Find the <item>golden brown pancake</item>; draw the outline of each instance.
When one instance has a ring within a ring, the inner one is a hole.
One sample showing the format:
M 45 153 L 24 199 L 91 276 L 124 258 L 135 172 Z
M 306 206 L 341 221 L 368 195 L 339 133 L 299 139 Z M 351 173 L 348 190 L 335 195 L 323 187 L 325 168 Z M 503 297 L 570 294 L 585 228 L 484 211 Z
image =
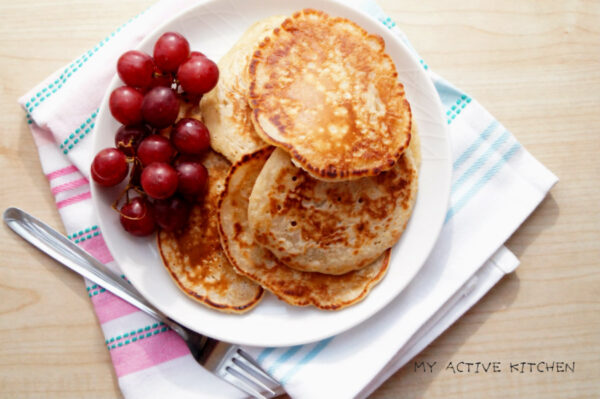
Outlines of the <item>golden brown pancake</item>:
M 415 162 L 418 171 L 420 169 L 422 159 L 421 148 L 421 143 L 420 136 L 418 131 L 418 127 L 413 116 L 411 123 L 411 140 L 409 145 L 409 149 L 411 152 Z
M 195 205 L 187 224 L 181 231 L 173 232 L 160 231 L 158 235 L 158 244 L 164 264 L 175 283 L 188 296 L 209 307 L 225 312 L 240 313 L 248 311 L 258 303 L 263 295 L 263 288 L 243 276 L 236 273 L 221 248 L 217 224 L 217 204 L 229 167 L 229 162 L 215 152 L 209 152 L 203 159 L 203 163 L 209 172 L 209 188 L 203 202 Z
M 257 132 L 264 140 L 289 152 L 295 163 L 316 178 L 334 181 L 354 179 L 359 177 L 376 175 L 391 168 L 409 145 L 411 126 L 411 111 L 392 60 L 385 52 L 383 39 L 366 31 L 348 19 L 331 17 L 323 12 L 307 9 L 293 14 L 260 43 L 251 60 L 248 71 L 250 80 L 249 103 L 253 110 L 252 118 Z
M 417 181 L 418 173 L 410 150 L 406 151 L 392 169 L 376 176 L 340 182 L 327 182 L 314 178 L 305 171 L 293 165 L 288 154 L 278 148 L 272 154 L 257 178 L 250 196 L 248 210 L 249 223 L 256 242 L 268 249 L 283 263 L 298 270 L 331 274 L 341 274 L 364 267 L 372 263 L 388 248 L 394 245 L 400 237 L 410 217 L 417 192 Z
M 247 71 L 250 58 L 259 42 L 274 28 L 280 24 L 285 18 L 284 16 L 273 16 L 253 24 L 221 59 L 218 63 L 220 74 L 217 86 L 201 99 L 201 117 L 211 133 L 211 147 L 226 157 L 230 162 L 234 162 L 244 155 L 268 146 L 255 132 L 251 119 L 251 109 L 248 104 L 247 97 L 249 85 Z
M 247 212 L 249 197 L 255 181 L 272 150 L 268 148 L 245 156 L 231 168 L 219 204 L 219 231 L 223 248 L 231 263 L 238 272 L 257 282 L 287 303 L 298 306 L 312 305 L 319 308 L 329 310 L 338 310 L 362 300 L 376 283 L 380 281 L 386 272 L 389 260 L 389 250 L 385 251 L 373 264 L 360 270 L 337 276 L 298 271 L 290 268 L 281 263 L 266 249 L 256 244 L 248 225 Z

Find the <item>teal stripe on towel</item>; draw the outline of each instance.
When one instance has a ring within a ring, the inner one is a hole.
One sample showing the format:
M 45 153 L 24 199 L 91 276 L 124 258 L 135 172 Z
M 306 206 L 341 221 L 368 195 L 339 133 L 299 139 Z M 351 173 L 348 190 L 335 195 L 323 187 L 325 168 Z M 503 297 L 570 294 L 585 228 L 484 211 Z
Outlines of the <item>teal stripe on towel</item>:
M 257 362 L 261 364 L 262 364 L 265 359 L 273 352 L 275 348 L 271 347 L 272 348 L 266 348 L 261 352 L 257 358 Z
M 316 344 L 314 348 L 308 352 L 305 356 L 280 379 L 280 382 L 285 385 L 301 368 L 312 360 L 332 341 L 334 337 L 329 338 L 325 339 Z
M 478 136 L 478 137 L 456 160 L 453 164 L 453 170 L 458 168 L 471 157 L 474 152 L 478 149 L 483 142 L 489 138 L 499 125 L 499 121 L 495 120 Z
M 480 191 L 496 174 L 502 167 L 507 162 L 514 156 L 521 147 L 520 143 L 515 143 L 486 173 L 485 175 L 481 177 L 477 183 L 466 193 L 448 210 L 445 221 L 445 224 L 466 205 L 472 197 Z
M 278 369 L 280 365 L 284 363 L 290 358 L 298 352 L 303 346 L 304 345 L 299 345 L 291 347 L 286 351 L 275 361 L 273 365 L 271 365 L 267 372 L 272 375 Z
M 485 165 L 485 164 L 492 155 L 494 153 L 507 141 L 510 136 L 510 132 L 505 131 L 502 135 L 493 142 L 491 146 L 487 149 L 485 153 L 480 156 L 456 181 L 453 185 L 451 191 L 453 193 L 457 190 L 472 176 Z

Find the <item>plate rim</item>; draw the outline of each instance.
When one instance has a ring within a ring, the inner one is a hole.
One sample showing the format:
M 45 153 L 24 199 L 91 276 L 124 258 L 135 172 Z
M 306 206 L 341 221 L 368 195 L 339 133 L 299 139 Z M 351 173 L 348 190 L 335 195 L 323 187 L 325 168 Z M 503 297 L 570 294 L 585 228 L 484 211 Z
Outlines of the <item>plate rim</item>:
M 399 288 L 385 301 L 373 310 L 357 318 L 351 323 L 345 323 L 336 328 L 330 329 L 319 334 L 313 334 L 306 338 L 298 338 L 278 341 L 254 339 L 246 335 L 215 336 L 212 331 L 200 328 L 177 316 L 173 316 L 171 311 L 153 297 L 144 295 L 149 302 L 166 315 L 181 324 L 195 331 L 213 338 L 241 345 L 279 347 L 305 344 L 318 341 L 344 332 L 360 325 L 389 306 L 409 285 L 422 268 L 437 242 L 444 224 L 444 218 L 440 217 L 435 228 L 435 238 L 429 242 L 429 247 L 424 250 L 423 261 L 414 269 L 409 277 L 405 279 L 404 284 Z M 371 21 L 374 26 L 380 26 L 376 32 L 369 31 L 369 33 L 379 35 L 386 41 L 391 40 L 403 50 L 403 56 L 408 56 L 415 65 L 420 65 L 417 57 L 401 37 L 385 27 L 374 17 L 356 7 L 333 0 L 312 0 L 304 3 L 301 9 L 308 8 L 317 8 L 323 4 L 344 9 L 346 13 L 357 14 Z M 430 76 L 425 76 L 429 90 L 434 96 L 433 101 L 439 110 L 439 126 L 443 131 L 445 139 L 446 169 L 446 175 L 443 181 L 446 186 L 442 188 L 444 203 L 444 215 L 447 210 L 450 192 L 451 180 L 451 145 L 448 136 L 448 128 L 443 119 L 443 108 Z M 172 24 L 196 10 L 215 4 L 224 2 L 224 0 L 206 0 L 194 4 L 169 18 L 148 33 L 138 44 L 135 48 L 139 49 L 144 47 Z M 107 231 L 104 225 L 109 222 L 100 217 L 99 186 L 90 179 L 93 209 L 98 218 L 98 223 L 101 231 Z M 100 123 L 102 114 L 109 113 L 108 106 L 108 99 L 111 91 L 121 82 L 116 71 L 107 88 L 102 100 L 98 114 Z M 94 153 L 99 149 L 100 134 L 96 133 L 102 124 L 97 123 L 94 129 L 93 149 Z M 113 241 L 103 236 L 105 243 L 115 262 L 118 263 Z M 144 291 L 135 280 L 127 276 L 127 271 L 120 266 L 123 272 L 140 293 Z M 207 308 L 189 298 L 177 288 L 179 294 L 203 309 Z M 233 315 L 230 317 L 240 317 L 251 314 L 253 310 L 243 315 Z M 333 15 L 334 11 L 323 9 L 327 13 Z M 156 233 L 150 237 L 156 241 Z M 392 262 L 394 247 L 389 261 Z M 425 70 L 419 69 L 420 73 L 426 74 Z M 373 287 L 374 291 L 379 284 Z M 210 309 L 211 313 L 216 310 Z

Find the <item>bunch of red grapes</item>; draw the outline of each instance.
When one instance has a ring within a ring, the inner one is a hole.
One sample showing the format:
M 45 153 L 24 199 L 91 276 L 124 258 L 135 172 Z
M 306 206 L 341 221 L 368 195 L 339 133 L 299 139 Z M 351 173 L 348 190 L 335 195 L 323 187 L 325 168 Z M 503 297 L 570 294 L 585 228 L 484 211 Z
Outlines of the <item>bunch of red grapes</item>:
M 124 191 L 125 201 L 120 206 L 121 197 L 113 204 L 120 214 L 120 221 L 124 229 L 133 235 L 144 236 L 153 233 L 157 227 L 170 231 L 180 228 L 185 224 L 194 202 L 201 200 L 207 188 L 208 172 L 198 159 L 210 146 L 209 132 L 202 122 L 193 118 L 178 119 L 181 101 L 199 101 L 203 94 L 209 91 L 216 85 L 219 75 L 217 65 L 201 53 L 191 52 L 188 40 L 179 33 L 167 32 L 158 39 L 153 50 L 153 57 L 143 52 L 134 50 L 124 53 L 117 62 L 118 75 L 126 85 L 117 88 L 110 94 L 109 105 L 112 116 L 122 124 L 115 134 L 115 147 L 102 149 L 95 157 L 91 166 L 91 175 L 94 181 L 103 186 L 113 186 L 119 184 L 129 175 L 129 183 Z M 164 134 L 170 128 L 169 138 Z M 130 196 L 131 189 L 138 194 Z

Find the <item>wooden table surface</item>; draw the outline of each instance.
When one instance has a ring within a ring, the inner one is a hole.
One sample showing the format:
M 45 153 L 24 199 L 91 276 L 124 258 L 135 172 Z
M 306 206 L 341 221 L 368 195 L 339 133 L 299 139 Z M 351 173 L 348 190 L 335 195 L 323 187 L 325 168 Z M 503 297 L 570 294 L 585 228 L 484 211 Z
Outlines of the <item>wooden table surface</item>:
M 526 148 L 562 180 L 506 245 L 522 260 L 518 270 L 501 281 L 478 304 L 414 360 L 438 363 L 433 373 L 414 372 L 414 361 L 395 374 L 374 394 L 372 398 L 505 398 L 596 397 L 600 391 L 600 155 L 600 1 L 464 0 L 460 2 L 381 0 L 381 5 L 405 32 L 431 68 L 477 99 L 509 129 Z M 0 397 L 93 398 L 121 397 L 100 329 L 82 281 L 25 244 L 2 224 L 0 236 Z M 18 205 L 55 226 L 63 229 L 22 111 L 17 105 L 17 98 L 55 70 L 93 46 L 116 27 L 151 4 L 153 0 L 0 1 L 0 107 L 0 208 Z M 512 373 L 507 370 L 510 362 L 575 362 L 575 372 Z M 447 365 L 462 362 L 502 362 L 502 373 L 453 373 Z

